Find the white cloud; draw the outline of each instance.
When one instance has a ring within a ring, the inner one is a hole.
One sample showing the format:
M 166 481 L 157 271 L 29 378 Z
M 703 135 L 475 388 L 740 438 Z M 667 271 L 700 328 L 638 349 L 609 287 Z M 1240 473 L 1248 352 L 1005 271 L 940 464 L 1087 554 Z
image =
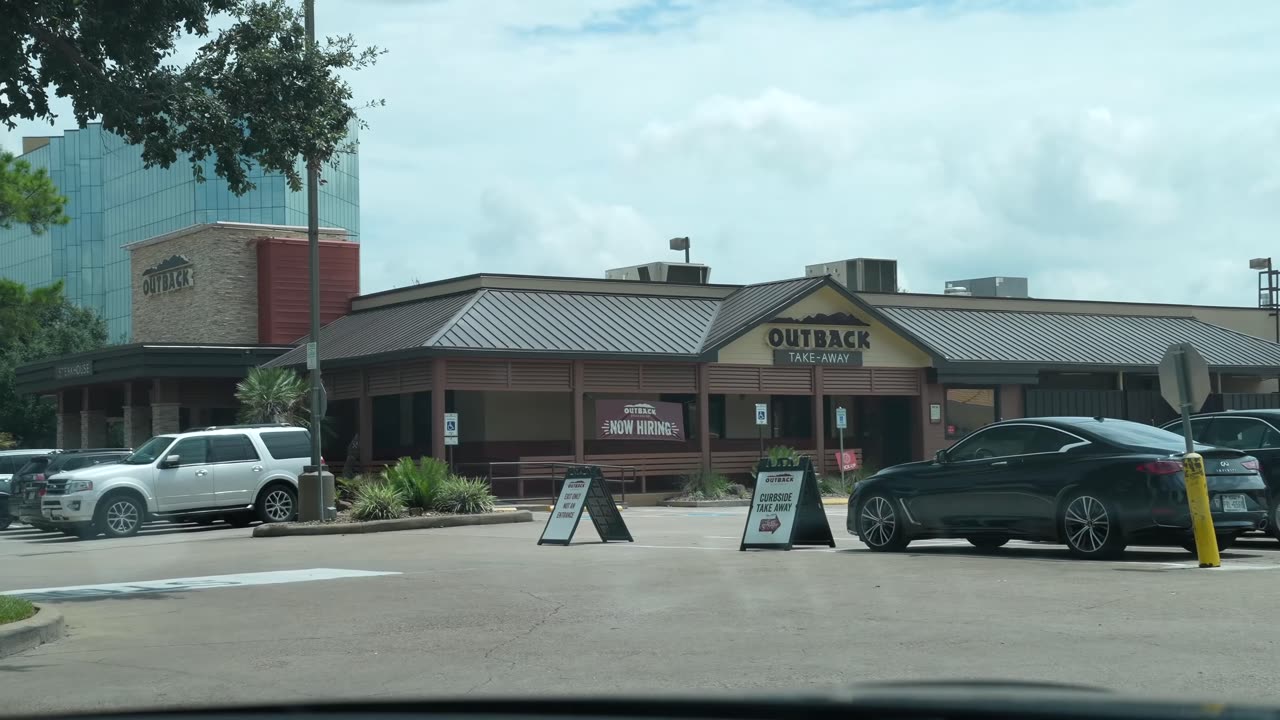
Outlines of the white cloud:
M 1212 7 L 1190 0 L 1116 0 L 1105 2 L 909 2 L 761 0 L 560 0 L 477 3 L 466 0 L 329 0 L 319 4 L 320 33 L 348 32 L 390 51 L 375 69 L 355 75 L 356 101 L 386 97 L 388 107 L 370 112 L 361 148 L 365 290 L 483 270 L 598 275 L 611 266 L 671 257 L 666 238 L 689 234 L 695 260 L 712 264 L 717 282 L 750 282 L 800 274 L 805 264 L 856 256 L 897 257 L 913 291 L 940 291 L 944 280 L 986 274 L 1030 275 L 1032 293 L 1047 296 L 1250 304 L 1255 298 L 1247 258 L 1275 254 L 1280 200 L 1280 105 L 1268 90 L 1280 70 L 1280 3 L 1253 0 Z M 1200 273 L 1201 283 L 1184 281 L 1188 266 Z
M 821 180 L 850 160 L 855 142 L 853 118 L 842 110 L 775 88 L 770 88 L 749 99 L 715 95 L 702 102 L 687 116 L 670 122 L 658 121 L 649 123 L 641 132 L 638 142 L 623 144 L 623 154 L 627 159 L 640 162 L 657 158 L 676 159 L 687 164 L 696 172 L 715 174 L 727 172 L 742 173 L 780 174 L 802 182 Z

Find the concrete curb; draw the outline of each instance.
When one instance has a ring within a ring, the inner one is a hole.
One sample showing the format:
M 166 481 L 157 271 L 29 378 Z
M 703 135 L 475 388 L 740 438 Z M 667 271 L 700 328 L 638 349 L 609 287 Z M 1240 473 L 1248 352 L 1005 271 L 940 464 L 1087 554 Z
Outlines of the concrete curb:
M 17 622 L 0 625 L 0 658 L 15 654 L 61 638 L 65 635 L 65 624 L 63 616 L 55 610 L 42 606 L 37 606 L 37 613 L 30 618 Z
M 471 515 L 448 515 L 409 517 L 390 520 L 312 525 L 300 525 L 292 523 L 274 523 L 259 525 L 253 530 L 253 537 L 278 537 L 282 536 L 359 534 L 445 527 L 532 522 L 532 514 L 527 511 L 499 512 Z
M 848 498 L 844 497 L 825 497 L 821 499 L 824 506 L 846 506 L 848 503 Z
M 512 506 L 500 506 L 495 508 L 495 512 L 514 512 L 518 510 L 523 511 L 548 513 L 554 511 L 554 505 L 548 504 L 521 504 Z M 628 504 L 614 501 L 619 510 L 623 511 L 629 508 Z
M 682 508 L 691 507 L 749 507 L 752 501 L 748 499 L 736 499 L 734 500 L 702 500 L 698 501 L 680 500 L 668 500 L 660 503 L 662 506 Z

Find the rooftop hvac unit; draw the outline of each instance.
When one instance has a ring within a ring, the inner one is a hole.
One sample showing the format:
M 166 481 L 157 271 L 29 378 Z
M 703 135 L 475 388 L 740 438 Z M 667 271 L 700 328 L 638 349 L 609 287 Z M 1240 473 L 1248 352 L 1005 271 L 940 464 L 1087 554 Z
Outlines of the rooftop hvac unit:
M 972 296 L 972 293 L 966 288 L 962 286 L 947 285 L 944 291 L 944 294 L 950 296 Z
M 608 279 L 679 284 L 709 284 L 710 267 L 702 264 L 689 263 L 653 262 L 645 264 L 607 270 L 606 277 Z
M 806 277 L 828 275 L 852 291 L 874 293 L 898 293 L 897 272 L 897 260 L 860 258 L 806 266 Z

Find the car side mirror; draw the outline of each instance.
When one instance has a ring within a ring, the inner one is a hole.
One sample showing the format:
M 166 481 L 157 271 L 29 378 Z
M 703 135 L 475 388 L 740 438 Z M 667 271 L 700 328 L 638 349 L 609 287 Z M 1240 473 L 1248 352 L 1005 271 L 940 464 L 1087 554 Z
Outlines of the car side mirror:
M 940 450 L 935 453 L 934 461 L 939 464 L 947 464 L 947 454 L 945 450 Z
M 159 465 L 160 468 L 165 469 L 173 468 L 178 466 L 180 462 L 180 455 L 172 454 L 164 458 Z

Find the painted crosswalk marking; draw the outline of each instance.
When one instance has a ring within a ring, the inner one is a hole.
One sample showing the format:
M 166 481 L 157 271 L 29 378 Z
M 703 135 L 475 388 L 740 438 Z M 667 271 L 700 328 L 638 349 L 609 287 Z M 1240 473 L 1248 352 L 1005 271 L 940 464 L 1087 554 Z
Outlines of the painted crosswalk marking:
M 147 593 L 182 592 L 210 589 L 367 577 L 398 575 L 402 573 L 324 568 L 233 574 L 129 582 L 0 591 L 0 595 L 18 596 L 33 601 L 47 601 L 68 600 L 93 597 L 124 596 Z

